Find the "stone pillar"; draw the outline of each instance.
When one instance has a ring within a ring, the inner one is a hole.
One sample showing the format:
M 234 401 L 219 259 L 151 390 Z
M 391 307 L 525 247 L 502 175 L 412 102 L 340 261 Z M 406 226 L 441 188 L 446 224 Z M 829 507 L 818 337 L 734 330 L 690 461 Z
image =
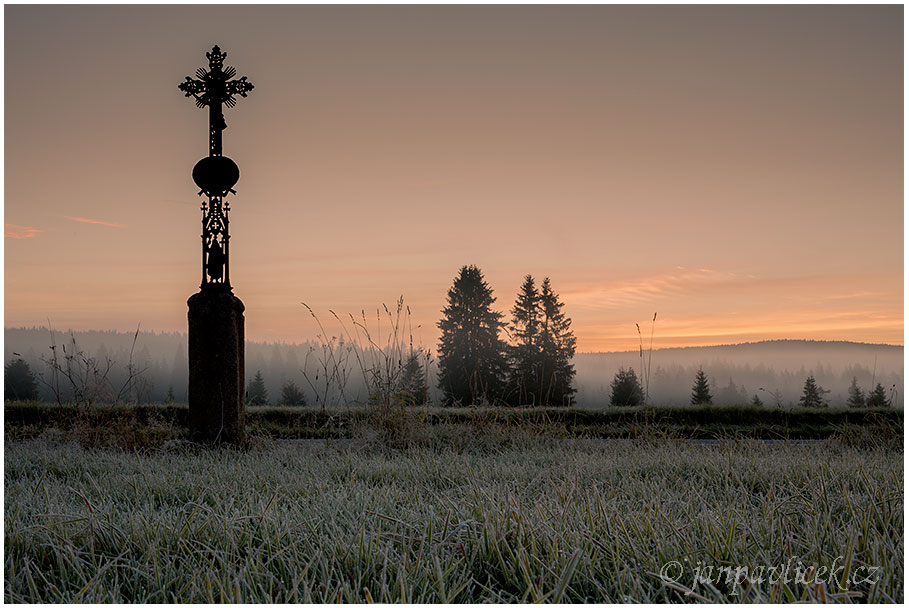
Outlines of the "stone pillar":
M 246 413 L 244 398 L 245 371 L 244 350 L 245 343 L 244 322 L 244 306 L 240 299 L 228 292 L 202 291 L 191 296 L 188 301 L 188 346 L 189 380 L 188 392 L 190 433 L 192 440 L 207 443 L 223 443 L 243 445 L 246 439 L 245 429 Z

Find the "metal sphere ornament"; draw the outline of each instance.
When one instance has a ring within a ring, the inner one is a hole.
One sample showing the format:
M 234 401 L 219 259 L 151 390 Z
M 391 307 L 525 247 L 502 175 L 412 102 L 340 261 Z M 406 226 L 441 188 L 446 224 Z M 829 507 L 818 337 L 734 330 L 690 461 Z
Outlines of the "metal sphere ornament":
M 237 164 L 227 156 L 207 156 L 197 162 L 192 171 L 192 178 L 196 185 L 209 197 L 222 197 L 231 191 L 238 181 L 240 176 Z

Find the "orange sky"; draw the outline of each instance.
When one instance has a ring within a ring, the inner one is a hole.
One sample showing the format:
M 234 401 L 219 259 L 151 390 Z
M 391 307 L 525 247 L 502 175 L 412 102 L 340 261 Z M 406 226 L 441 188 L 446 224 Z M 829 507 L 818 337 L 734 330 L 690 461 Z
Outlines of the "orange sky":
M 217 42 L 256 89 L 225 114 L 224 151 L 240 166 L 241 178 L 231 204 L 231 283 L 246 306 L 248 339 L 300 342 L 318 332 L 300 301 L 312 305 L 330 331 L 339 331 L 329 314 L 371 310 L 402 295 L 412 309 L 415 338 L 433 347 L 445 294 L 461 265 L 478 264 L 495 292 L 499 311 L 510 309 L 524 274 L 550 278 L 565 303 L 582 351 L 636 349 L 638 322 L 648 343 L 652 313 L 657 312 L 654 347 L 795 338 L 903 343 L 903 6 L 713 6 L 453 7 L 311 6 L 4 6 L 5 19 L 4 326 L 53 324 L 56 328 L 185 331 L 187 298 L 199 287 L 200 211 L 190 169 L 206 153 L 207 115 L 177 90 L 177 84 L 205 63 L 204 52 Z

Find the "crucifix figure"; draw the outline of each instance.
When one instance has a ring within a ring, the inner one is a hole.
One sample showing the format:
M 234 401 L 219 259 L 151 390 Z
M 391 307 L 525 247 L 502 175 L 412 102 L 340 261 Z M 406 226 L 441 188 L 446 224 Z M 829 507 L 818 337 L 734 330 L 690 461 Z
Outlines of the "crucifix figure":
M 188 299 L 189 424 L 192 439 L 207 443 L 244 444 L 246 410 L 243 398 L 245 381 L 245 333 L 244 304 L 233 294 L 229 279 L 229 207 L 225 199 L 239 179 L 239 170 L 235 162 L 222 154 L 222 132 L 226 128 L 222 106 L 234 107 L 237 96 L 245 97 L 254 86 L 244 77 L 231 81 L 236 72 L 233 67 L 223 66 L 226 55 L 215 45 L 206 55 L 209 60 L 209 70 L 198 68 L 195 79 L 188 77 L 178 87 L 188 97 L 193 97 L 199 108 L 209 107 L 209 154 L 198 162 L 192 170 L 193 180 L 208 199 L 202 206 L 202 282 L 200 291 Z
M 227 54 L 222 52 L 217 44 L 205 55 L 209 60 L 209 70 L 200 67 L 196 72 L 197 80 L 187 76 L 178 88 L 188 97 L 193 97 L 198 108 L 209 107 L 209 156 L 199 161 L 193 169 L 193 179 L 200 188 L 199 195 L 206 194 L 210 200 L 202 205 L 203 217 L 202 290 L 232 291 L 229 280 L 229 204 L 223 200 L 239 179 L 239 169 L 231 159 L 222 155 L 222 133 L 226 126 L 221 105 L 235 107 L 237 95 L 244 97 L 254 88 L 245 76 L 231 81 L 236 72 L 232 66 L 223 66 Z

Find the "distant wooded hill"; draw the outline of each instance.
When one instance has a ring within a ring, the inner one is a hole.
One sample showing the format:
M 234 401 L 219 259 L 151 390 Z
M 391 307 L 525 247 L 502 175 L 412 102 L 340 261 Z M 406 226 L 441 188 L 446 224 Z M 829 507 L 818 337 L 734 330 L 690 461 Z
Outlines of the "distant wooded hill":
M 612 379 L 619 367 L 633 368 L 640 377 L 650 364 L 649 396 L 654 404 L 687 404 L 696 372 L 702 367 L 710 380 L 715 403 L 750 401 L 756 394 L 768 405 L 768 392 L 778 391 L 785 404 L 797 402 L 807 375 L 812 373 L 821 387 L 831 391 L 827 396 L 832 405 L 844 405 L 853 376 L 867 393 L 879 381 L 890 395 L 895 386 L 895 405 L 902 406 L 903 380 L 903 346 L 798 340 L 781 340 L 720 346 L 656 349 L 652 353 L 635 351 L 604 353 L 578 353 L 573 360 L 577 370 L 577 405 L 593 408 L 608 403 Z M 109 331 L 51 332 L 46 328 L 6 328 L 3 358 L 8 361 L 18 352 L 36 372 L 47 372 L 41 357 L 49 358 L 53 341 L 61 354 L 64 343 L 70 353 L 73 336 L 80 351 L 98 360 L 112 359 L 112 379 L 125 378 L 135 333 Z M 305 393 L 309 404 L 315 403 L 316 388 L 322 394 L 325 384 L 324 364 L 329 355 L 317 341 L 298 344 L 248 342 L 246 348 L 246 381 L 261 370 L 272 403 L 278 399 L 282 383 L 292 379 Z M 185 400 L 187 378 L 186 333 L 139 332 L 132 354 L 133 364 L 145 369 L 142 400 L 164 401 L 170 387 L 178 401 Z M 337 386 L 329 387 L 330 399 L 364 400 L 363 372 L 345 344 L 335 344 L 333 355 L 346 379 L 343 398 Z M 430 366 L 430 384 L 434 383 L 435 367 Z M 44 398 L 52 397 L 47 387 L 41 387 Z

